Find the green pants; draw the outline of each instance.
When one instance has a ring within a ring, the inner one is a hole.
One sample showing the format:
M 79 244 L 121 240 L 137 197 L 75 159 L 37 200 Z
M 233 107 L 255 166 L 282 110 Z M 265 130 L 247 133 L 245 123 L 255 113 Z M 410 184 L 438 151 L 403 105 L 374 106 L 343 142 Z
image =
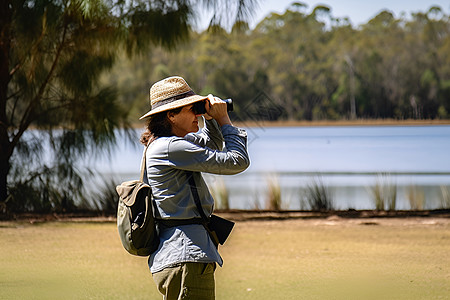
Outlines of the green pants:
M 216 263 L 183 263 L 173 267 L 166 268 L 163 270 L 152 275 L 158 289 L 163 296 L 164 300 L 215 300 L 215 287 L 214 272 L 216 267 Z

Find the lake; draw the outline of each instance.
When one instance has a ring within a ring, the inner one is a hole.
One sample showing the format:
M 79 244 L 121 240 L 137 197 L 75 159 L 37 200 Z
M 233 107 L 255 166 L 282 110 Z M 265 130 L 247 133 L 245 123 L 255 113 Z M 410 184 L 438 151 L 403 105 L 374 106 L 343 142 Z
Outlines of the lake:
M 244 209 L 267 208 L 268 182 L 277 183 L 281 190 L 282 208 L 295 210 L 307 208 L 304 195 L 306 187 L 314 182 L 321 182 L 328 191 L 336 209 L 371 209 L 375 208 L 371 187 L 381 181 L 397 188 L 397 209 L 411 209 L 409 198 L 414 197 L 422 199 L 424 209 L 441 208 L 443 199 L 442 193 L 450 189 L 450 125 L 443 126 L 410 126 L 310 127 L 256 127 L 246 128 L 249 136 L 248 141 L 251 166 L 242 174 L 227 176 L 203 175 L 211 190 L 216 191 L 225 186 L 229 195 L 229 206 L 233 209 Z M 116 150 L 111 161 L 98 160 L 94 163 L 102 172 L 104 178 L 113 176 L 117 181 L 138 179 L 142 147 L 119 141 L 120 146 Z

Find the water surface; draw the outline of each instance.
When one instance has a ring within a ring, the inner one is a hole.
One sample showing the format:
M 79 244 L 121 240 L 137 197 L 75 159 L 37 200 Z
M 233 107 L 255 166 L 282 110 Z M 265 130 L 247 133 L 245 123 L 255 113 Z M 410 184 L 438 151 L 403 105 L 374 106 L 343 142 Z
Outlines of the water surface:
M 248 128 L 251 165 L 244 173 L 232 176 L 216 176 L 204 174 L 212 191 L 223 184 L 228 189 L 230 207 L 238 209 L 266 208 L 268 182 L 278 182 L 281 188 L 283 207 L 287 209 L 306 209 L 303 194 L 306 186 L 318 177 L 329 190 L 337 209 L 374 209 L 374 204 L 370 189 L 380 178 L 381 173 L 385 174 L 382 179 L 397 187 L 397 209 L 410 209 L 408 195 L 413 191 L 424 196 L 425 208 L 438 208 L 441 204 L 441 186 L 450 186 L 450 126 L 401 126 L 319 127 L 256 127 Z M 96 160 L 95 164 L 106 176 L 114 176 L 118 181 L 138 178 L 142 148 L 139 144 L 132 145 L 123 141 L 116 150 L 111 161 Z

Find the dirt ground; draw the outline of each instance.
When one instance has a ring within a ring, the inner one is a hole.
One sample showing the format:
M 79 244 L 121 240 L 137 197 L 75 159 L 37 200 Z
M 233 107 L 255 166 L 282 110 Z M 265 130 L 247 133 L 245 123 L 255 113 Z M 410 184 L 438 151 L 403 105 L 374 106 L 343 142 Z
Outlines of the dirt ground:
M 233 221 L 240 222 L 265 221 L 296 221 L 313 225 L 325 225 L 334 226 L 350 224 L 367 225 L 450 225 L 450 209 L 442 209 L 440 210 L 412 211 L 396 211 L 354 210 L 321 212 L 299 211 L 241 211 L 237 210 L 233 211 L 221 211 L 215 212 L 220 216 Z M 115 214 L 108 216 L 90 213 L 88 214 L 48 214 L 44 215 L 30 214 L 25 214 L 13 216 L 11 220 L 28 223 L 60 221 L 75 222 L 116 222 Z
M 227 244 L 221 247 L 220 252 L 225 262 L 224 268 L 216 269 L 217 287 L 217 299 L 334 299 L 338 300 L 361 299 L 394 299 L 399 300 L 450 299 L 449 278 L 449 265 L 450 211 L 402 211 L 388 212 L 366 211 L 342 211 L 318 213 L 303 211 L 240 211 L 218 212 L 220 216 L 237 221 Z M 130 256 L 123 248 L 117 233 L 115 215 L 105 216 L 90 214 L 55 215 L 17 215 L 13 221 L 0 221 L 0 252 L 3 256 L 0 295 L 0 299 L 65 299 L 70 295 L 69 299 L 161 299 L 149 275 L 146 258 Z
M 373 225 L 394 226 L 433 225 L 438 226 L 442 225 L 446 226 L 450 225 L 450 210 L 428 211 L 410 211 L 382 212 L 367 210 L 369 211 L 347 211 L 320 213 L 308 212 L 253 212 L 239 213 L 235 212 L 227 213 L 219 213 L 222 217 L 237 221 L 279 221 L 288 220 L 291 222 L 297 222 L 312 225 L 345 226 L 348 225 Z
M 450 218 L 446 217 L 430 217 L 426 218 L 420 217 L 410 217 L 406 218 L 404 217 L 398 218 L 400 217 L 382 218 L 378 217 L 368 218 L 344 218 L 336 216 L 331 216 L 326 218 L 312 218 L 304 219 L 300 218 L 292 219 L 282 219 L 285 220 L 290 220 L 290 222 L 301 223 L 306 225 L 319 226 L 325 225 L 330 226 L 339 226 L 362 225 L 369 225 L 394 226 L 413 226 L 417 225 L 438 226 L 450 226 Z M 272 221 L 265 221 L 270 223 Z

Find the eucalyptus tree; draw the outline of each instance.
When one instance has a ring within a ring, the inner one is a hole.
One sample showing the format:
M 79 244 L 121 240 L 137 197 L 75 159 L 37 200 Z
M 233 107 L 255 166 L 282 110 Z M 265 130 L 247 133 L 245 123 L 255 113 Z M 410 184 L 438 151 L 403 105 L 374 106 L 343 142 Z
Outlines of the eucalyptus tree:
M 432 7 L 427 13 L 413 13 L 411 20 L 397 19 L 388 11 L 381 12 L 366 24 L 362 28 L 357 34 L 358 38 L 356 45 L 358 52 L 354 54 L 355 68 L 355 75 L 359 83 L 359 109 L 361 115 L 378 118 L 437 118 L 439 107 L 441 116 L 446 116 L 446 106 L 442 104 L 448 99 L 445 89 L 450 74 L 444 71 L 449 57 L 449 52 L 444 50 L 450 38 L 450 24 L 448 16 L 436 7 Z
M 118 129 L 126 127 L 126 108 L 120 106 L 116 99 L 117 92 L 111 86 L 102 86 L 99 82 L 100 75 L 113 66 L 119 49 L 124 49 L 130 55 L 147 51 L 151 46 L 160 45 L 167 49 L 188 38 L 189 29 L 196 19 L 196 12 L 203 7 L 214 12 L 210 24 L 225 20 L 246 20 L 257 1 L 192 1 L 176 0 L 172 1 L 110 0 L 6 0 L 0 2 L 0 206 L 23 210 L 66 208 L 76 199 L 82 197 L 82 177 L 73 164 L 77 159 L 87 157 L 99 152 L 110 150 L 116 140 Z M 51 161 L 45 159 L 49 149 L 54 152 Z M 40 129 L 38 135 L 29 128 Z M 11 179 L 11 175 L 18 175 L 17 180 Z M 29 197 L 33 197 L 36 202 L 30 202 Z
M 326 27 L 324 19 L 331 17 L 329 8 L 324 6 L 316 6 L 309 15 L 304 12 L 306 5 L 302 3 L 294 3 L 283 15 L 273 14 L 261 22 L 255 29 L 256 38 L 254 44 L 256 45 L 265 43 L 265 48 L 261 50 L 262 62 L 268 62 L 267 73 L 276 99 L 283 99 L 288 119 L 313 119 L 326 117 L 327 107 L 322 107 L 321 103 L 325 103 L 325 106 L 330 106 L 324 100 L 330 99 L 335 88 L 333 84 L 330 71 L 333 63 L 329 58 L 333 50 L 326 47 L 331 37 L 330 31 Z
M 416 111 L 417 117 L 432 118 L 437 117 L 447 117 L 447 112 L 450 108 L 450 71 L 449 67 L 450 55 L 449 47 L 450 43 L 450 16 L 443 11 L 440 7 L 433 6 L 426 13 L 414 13 L 411 21 L 406 23 L 405 27 L 408 33 L 409 42 L 412 50 L 410 55 L 416 54 L 410 62 L 409 68 L 414 68 L 408 77 L 412 83 L 408 96 L 415 99 Z

